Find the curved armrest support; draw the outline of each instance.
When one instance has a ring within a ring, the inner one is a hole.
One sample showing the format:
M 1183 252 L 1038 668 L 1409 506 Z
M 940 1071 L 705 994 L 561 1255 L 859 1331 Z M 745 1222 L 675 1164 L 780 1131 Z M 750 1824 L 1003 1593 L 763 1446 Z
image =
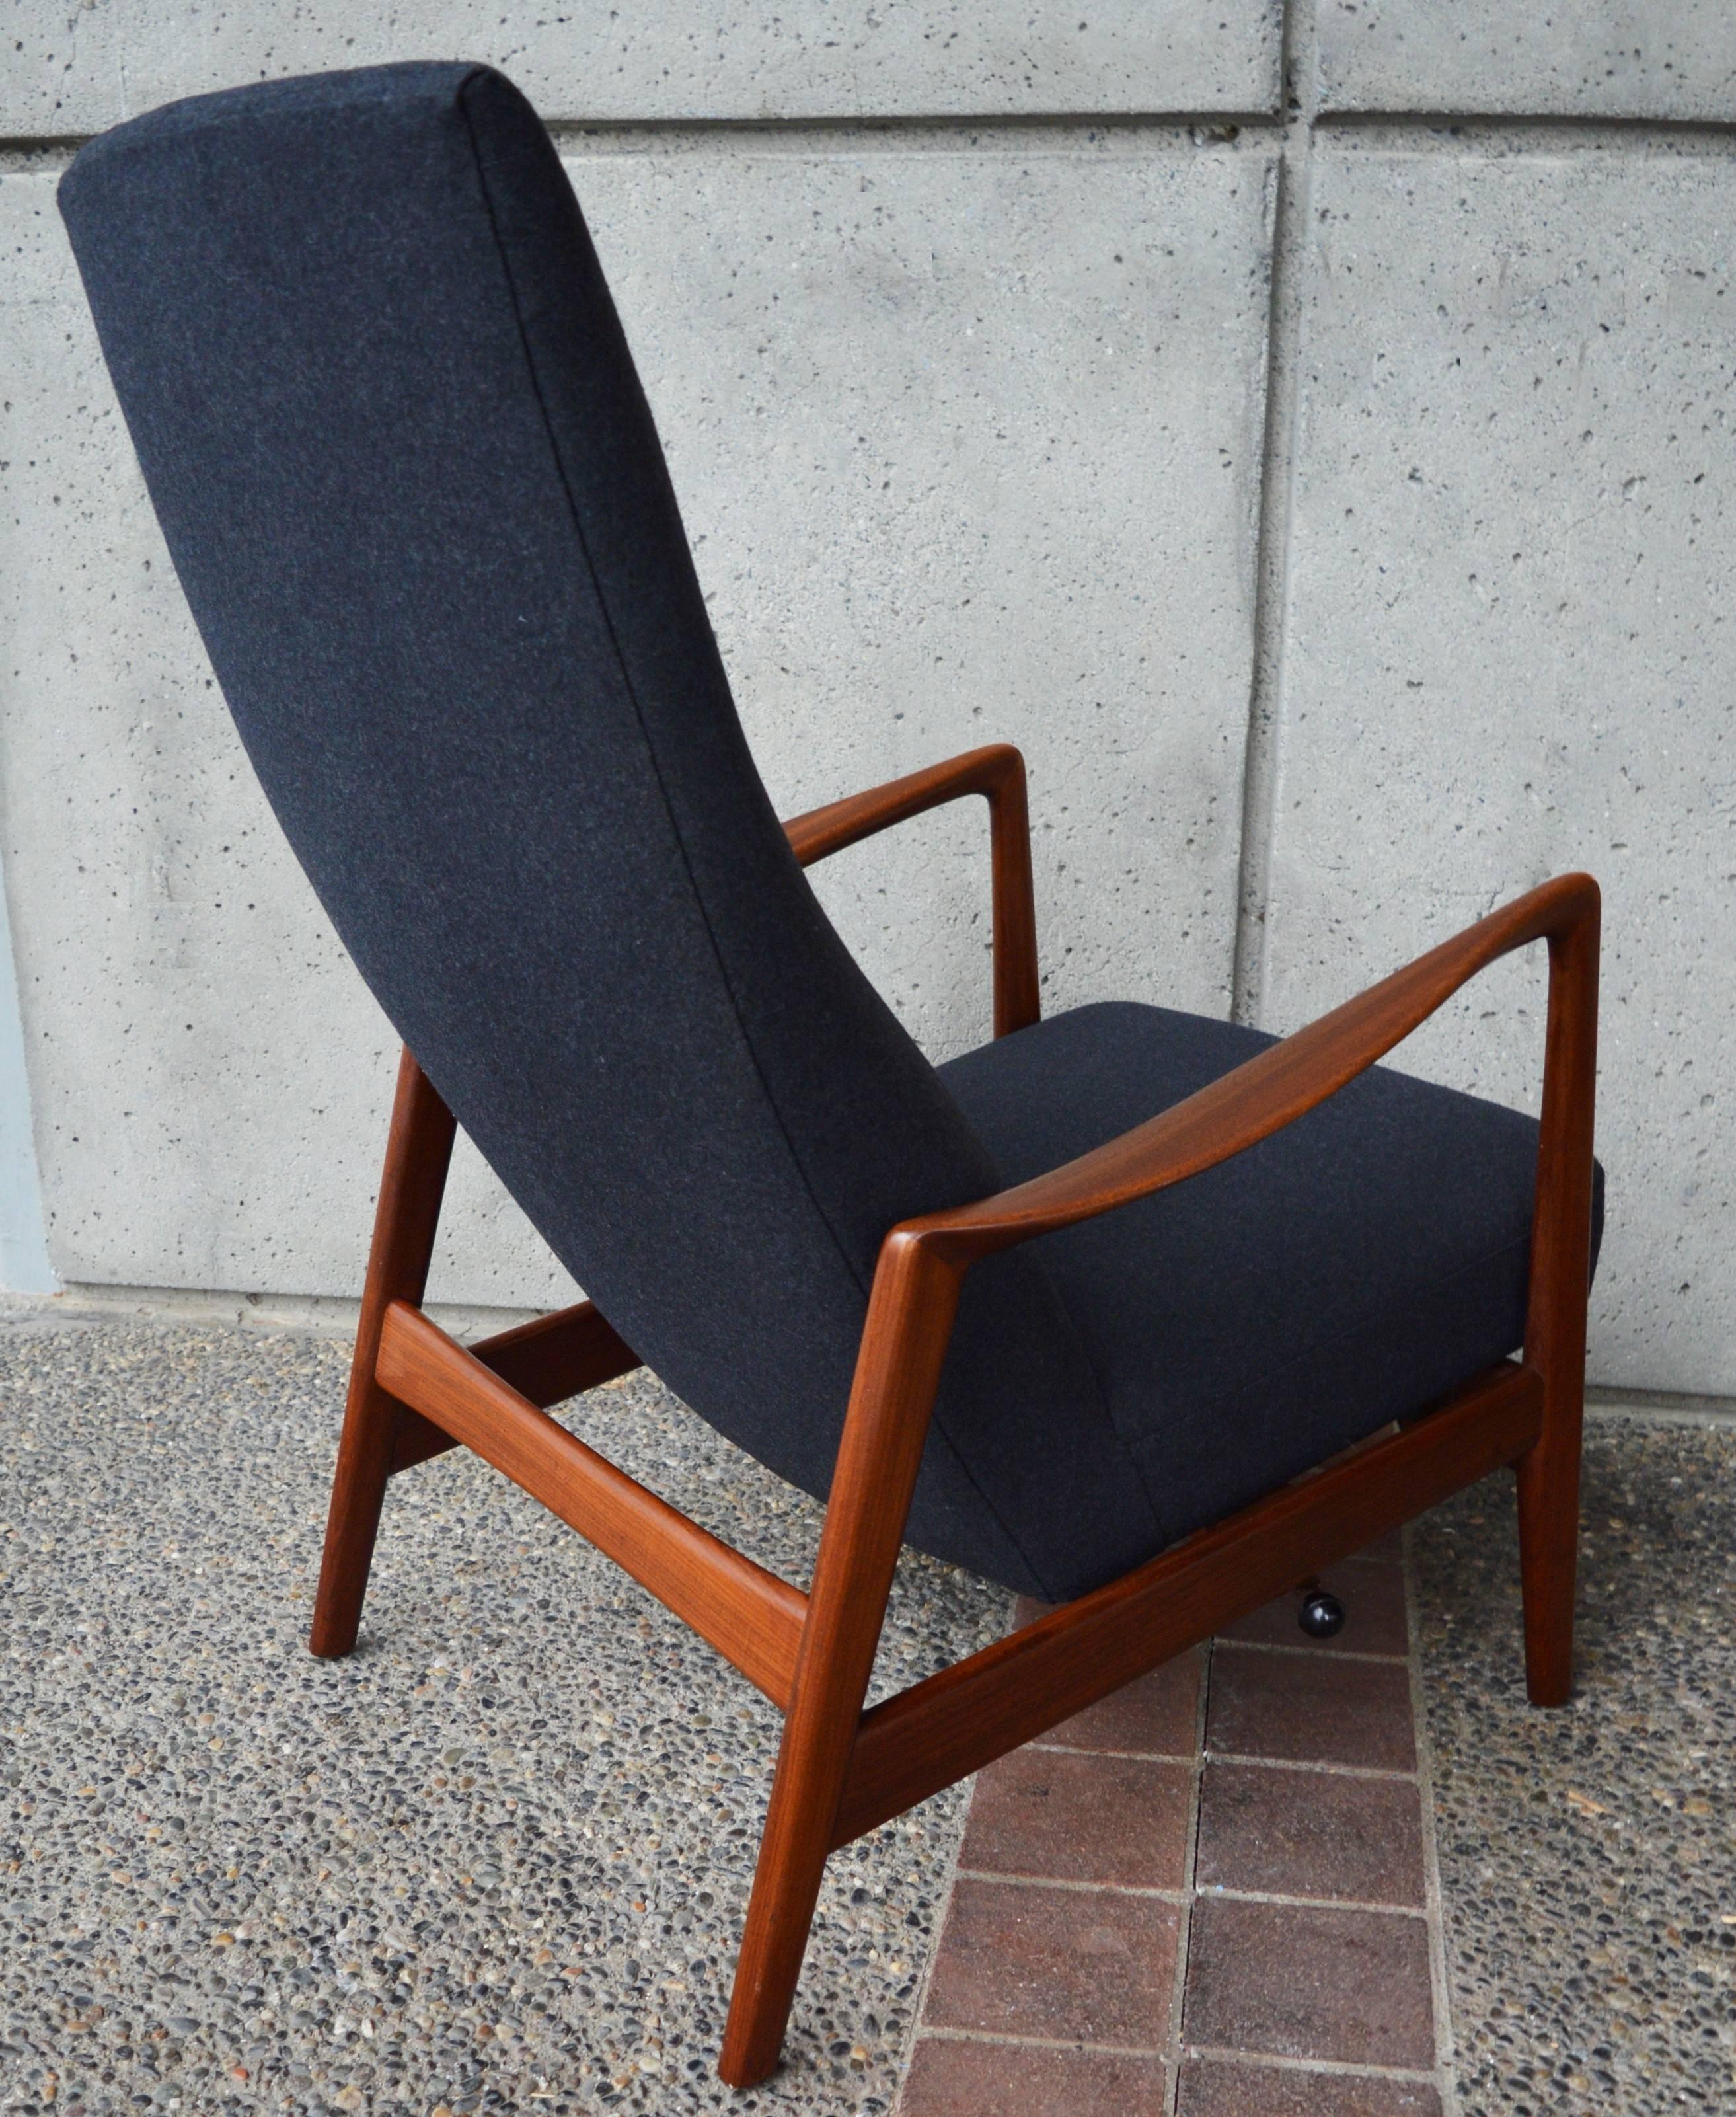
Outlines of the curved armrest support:
M 1551 947 L 1551 986 L 1537 1220 L 1559 1218 L 1555 1189 L 1570 1164 L 1579 1219 L 1588 1215 L 1600 892 L 1589 874 L 1559 877 L 1517 899 L 1159 1115 L 1066 1165 L 987 1199 L 907 1222 L 896 1231 L 961 1268 L 981 1256 L 1097 1215 L 1182 1181 L 1238 1154 L 1305 1114 L 1385 1054 L 1477 972 L 1517 947 L 1547 937 Z
M 1038 1021 L 1040 1011 L 1025 766 L 1019 749 L 1008 744 L 987 746 L 792 819 L 784 827 L 796 859 L 804 867 L 911 817 L 959 798 L 979 794 L 986 796 L 991 813 L 994 1035 L 1001 1036 Z

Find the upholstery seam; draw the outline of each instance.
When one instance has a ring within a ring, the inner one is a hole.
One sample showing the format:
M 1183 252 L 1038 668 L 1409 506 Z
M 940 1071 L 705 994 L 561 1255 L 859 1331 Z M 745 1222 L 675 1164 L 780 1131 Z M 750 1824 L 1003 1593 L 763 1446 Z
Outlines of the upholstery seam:
M 498 259 L 508 290 L 527 372 L 579 548 L 656 782 L 665 818 L 740 1038 L 790 1158 L 817 1215 L 831 1237 L 848 1274 L 866 1300 L 868 1295 L 834 1226 L 817 1197 L 767 1082 L 724 961 L 708 907 L 693 869 L 683 833 L 676 819 L 656 749 L 650 737 L 635 685 L 619 641 L 607 597 L 604 594 L 543 393 L 525 325 L 512 267 L 501 238 L 473 125 L 463 97 L 472 80 L 485 77 L 480 69 L 462 83 L 459 100 L 471 145 L 473 161 Z
M 1155 1549 L 1160 1552 L 1177 1539 L 1170 1534 L 1165 1516 L 1158 1506 L 1144 1469 L 1131 1444 L 1123 1433 L 1116 1414 L 1115 1402 L 1089 1336 L 1068 1309 L 1065 1290 L 1044 1266 L 1045 1273 L 1073 1328 L 1084 1359 L 1098 1395 L 1103 1417 L 1123 1458 L 1138 1484 L 1159 1539 Z
M 867 1307 L 873 1287 L 864 1284 L 831 1217 L 821 1202 L 778 1105 L 739 1003 L 703 893 L 697 880 L 657 754 L 596 567 L 539 378 L 511 264 L 500 232 L 467 95 L 473 82 L 487 77 L 489 70 L 479 67 L 466 74 L 454 99 L 465 125 L 478 186 L 511 307 L 528 379 L 575 535 L 674 839 L 739 1035 L 794 1169 L 850 1280 Z M 1040 1572 L 979 1483 L 939 1416 L 937 1402 L 930 1430 L 937 1430 L 974 1490 L 1031 1575 L 1041 1584 Z

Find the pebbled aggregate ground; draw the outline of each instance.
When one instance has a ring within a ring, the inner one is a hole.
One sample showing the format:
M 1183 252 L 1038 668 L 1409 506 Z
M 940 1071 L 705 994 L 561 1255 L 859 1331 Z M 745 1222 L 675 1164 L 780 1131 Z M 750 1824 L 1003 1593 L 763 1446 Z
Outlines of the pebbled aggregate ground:
M 1524 1702 L 1512 1479 L 1503 1475 L 1472 1488 L 1413 1527 L 1409 1543 L 1419 1608 L 1461 2117 L 1647 2117 L 1736 2110 L 1736 1431 L 1602 1419 L 1587 1427 L 1576 1695 L 1562 1712 L 1534 1712 Z
M 957 1788 L 833 1858 L 780 2076 L 738 2098 L 712 2073 L 778 1732 L 774 1709 L 609 1562 L 481 1463 L 458 1451 L 393 1483 L 357 1653 L 343 1663 L 315 1662 L 303 1644 L 347 1369 L 345 1347 L 305 1336 L 62 1320 L 23 1310 L 0 1322 L 0 2108 L 9 2113 L 418 2112 L 741 2111 L 885 2112 L 891 2108 L 965 1799 Z M 810 1568 L 819 1510 L 719 1439 L 647 1377 L 633 1377 L 567 1408 L 573 1428 L 703 1522 L 799 1583 Z M 1011 1598 L 951 1568 L 907 1557 L 876 1682 L 889 1690 L 999 1635 Z
M 358 1653 L 343 1663 L 315 1663 L 303 1644 L 348 1359 L 343 1345 L 301 1335 L 67 1319 L 0 1310 L 0 2110 L 78 2117 L 121 2113 L 652 2111 L 890 2112 L 964 1809 L 957 1788 L 832 1861 L 781 2075 L 739 2099 L 711 2072 L 774 1750 L 777 1716 L 732 1671 L 580 1540 L 477 1460 L 458 1452 L 394 1482 Z M 1567 1712 L 1539 1714 L 1524 1704 L 1510 1486 L 1489 1480 L 1411 1531 L 1462 2117 L 1736 2110 L 1736 1432 L 1603 1420 L 1588 1433 L 1578 1692 Z M 708 1525 L 799 1581 L 810 1567 L 818 1510 L 710 1432 L 649 1378 L 634 1377 L 568 1409 L 571 1424 Z M 876 1686 L 891 1689 L 1000 1632 L 1009 1598 L 951 1568 L 906 1558 Z

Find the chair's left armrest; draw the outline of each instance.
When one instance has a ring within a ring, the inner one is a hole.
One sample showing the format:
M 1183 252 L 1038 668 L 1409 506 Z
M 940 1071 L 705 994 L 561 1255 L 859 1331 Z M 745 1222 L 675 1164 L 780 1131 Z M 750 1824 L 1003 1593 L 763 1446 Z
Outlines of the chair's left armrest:
M 886 1243 L 912 1242 L 960 1271 L 979 1257 L 1098 1215 L 1183 1181 L 1241 1152 L 1305 1114 L 1380 1058 L 1476 974 L 1512 950 L 1542 938 L 1550 943 L 1551 973 L 1536 1208 L 1537 1247 L 1577 1247 L 1577 1269 L 1586 1269 L 1589 1224 L 1600 899 L 1596 882 L 1585 874 L 1568 874 L 1530 892 L 1160 1114 L 1071 1162 L 993 1197 L 901 1224 Z M 1561 1255 L 1559 1268 L 1574 1270 L 1573 1258 Z
M 987 798 L 991 815 L 994 1033 L 997 1037 L 1037 1022 L 1040 1011 L 1025 775 L 1021 753 L 1011 745 L 994 745 L 974 750 L 789 820 L 784 827 L 795 857 L 805 867 L 904 820 L 959 798 L 979 794 Z

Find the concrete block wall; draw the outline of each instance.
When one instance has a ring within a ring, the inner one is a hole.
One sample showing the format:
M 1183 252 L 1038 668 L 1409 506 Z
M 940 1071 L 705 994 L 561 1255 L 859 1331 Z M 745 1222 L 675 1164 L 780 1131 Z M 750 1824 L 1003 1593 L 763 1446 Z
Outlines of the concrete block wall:
M 0 67 L 0 833 L 28 1097 L 0 1016 L 0 1269 L 67 1283 L 328 1297 L 357 1290 L 394 1045 L 279 842 L 214 692 L 133 467 L 53 207 L 53 184 L 79 139 L 156 101 L 255 76 L 407 56 L 477 56 L 512 71 L 553 123 L 641 360 L 751 740 L 786 814 L 993 736 L 1019 741 L 1031 761 L 1046 1004 L 1132 995 L 1291 1028 L 1510 893 L 1576 864 L 1605 883 L 1607 942 L 1600 1148 L 1611 1174 L 1611 1226 L 1595 1305 L 1593 1373 L 1615 1387 L 1736 1395 L 1736 638 L 1727 616 L 1736 543 L 1736 14 L 1702 0 L 1588 5 L 1545 25 L 1477 0 L 1117 0 L 1063 16 L 996 1 L 619 10 L 355 7 L 21 0 Z M 926 1047 L 944 1054 L 988 1033 L 986 848 L 974 809 L 925 819 L 820 872 L 833 915 Z M 1406 1051 L 1414 1068 L 1522 1104 L 1536 1100 L 1542 967 L 1527 961 L 1490 977 Z M 561 1274 L 474 1159 L 460 1168 L 435 1294 L 511 1308 L 563 1298 Z

